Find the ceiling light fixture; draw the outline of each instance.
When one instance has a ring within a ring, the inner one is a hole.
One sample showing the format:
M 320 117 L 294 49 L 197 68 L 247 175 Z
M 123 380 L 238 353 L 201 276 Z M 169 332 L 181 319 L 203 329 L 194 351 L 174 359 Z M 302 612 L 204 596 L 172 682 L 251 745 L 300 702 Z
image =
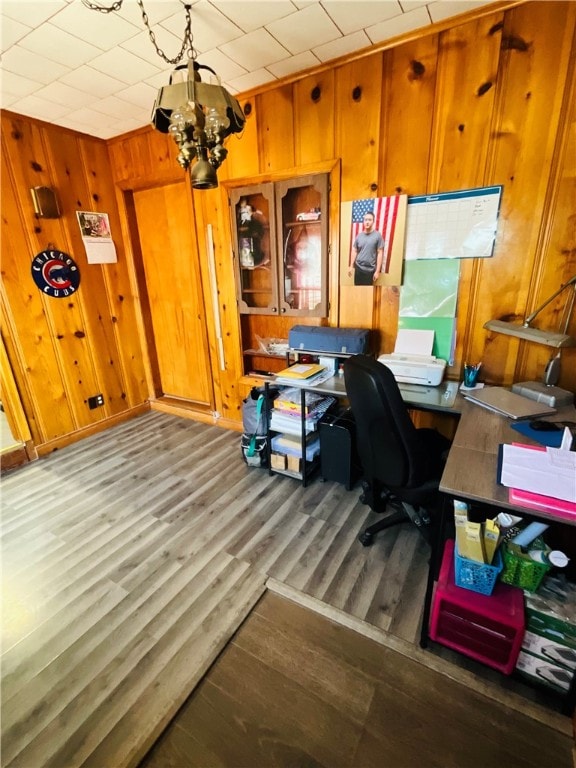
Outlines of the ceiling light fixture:
M 168 64 L 178 65 L 170 76 L 169 84 L 160 89 L 153 107 L 151 122 L 158 131 L 172 135 L 179 149 L 177 160 L 185 171 L 190 170 L 191 186 L 196 189 L 212 189 L 218 187 L 217 170 L 228 154 L 223 145 L 228 136 L 242 131 L 245 123 L 245 116 L 238 102 L 221 84 L 219 76 L 209 67 L 198 63 L 191 27 L 191 4 L 183 3 L 186 15 L 186 26 L 180 51 L 177 56 L 171 59 L 160 49 L 141 0 L 137 0 L 145 26 L 157 54 Z M 102 6 L 87 0 L 81 0 L 88 9 L 108 13 L 122 9 L 123 0 L 118 0 L 110 6 Z M 209 72 L 210 82 L 202 82 L 200 70 Z M 187 63 L 179 64 L 187 55 Z

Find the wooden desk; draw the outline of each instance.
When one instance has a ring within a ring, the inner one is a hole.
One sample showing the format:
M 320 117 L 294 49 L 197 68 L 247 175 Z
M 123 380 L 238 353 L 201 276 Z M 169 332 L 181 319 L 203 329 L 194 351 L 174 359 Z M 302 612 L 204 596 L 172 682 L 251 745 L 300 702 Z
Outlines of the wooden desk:
M 508 503 L 508 488 L 498 484 L 497 479 L 498 448 L 500 444 L 516 442 L 539 444 L 511 429 L 511 420 L 467 401 L 461 403 L 461 416 L 440 484 L 440 492 L 446 493 L 436 534 L 432 543 L 432 552 L 424 611 L 421 641 L 422 648 L 429 642 L 428 630 L 433 587 L 438 575 L 447 529 L 453 514 L 452 499 L 457 498 L 510 510 L 526 518 L 553 521 L 559 524 L 576 526 L 576 517 L 571 520 L 560 519 L 547 512 Z M 565 406 L 547 419 L 551 421 L 576 421 L 576 407 Z M 565 698 L 563 709 L 565 714 L 571 714 L 576 702 L 576 683 L 573 682 L 571 690 Z

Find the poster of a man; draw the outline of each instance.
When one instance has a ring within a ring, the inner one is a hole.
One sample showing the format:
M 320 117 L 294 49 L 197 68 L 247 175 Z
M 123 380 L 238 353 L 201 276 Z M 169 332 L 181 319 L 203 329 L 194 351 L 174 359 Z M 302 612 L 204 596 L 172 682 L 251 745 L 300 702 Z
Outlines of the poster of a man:
M 349 276 L 354 275 L 354 285 L 372 285 L 378 278 L 382 269 L 383 257 L 385 242 L 380 232 L 375 229 L 375 217 L 373 212 L 368 212 L 363 215 L 363 230 L 355 237 L 352 247 L 350 257 Z
M 387 197 L 361 199 L 341 203 L 341 239 L 340 280 L 342 285 L 369 286 L 398 286 L 402 284 L 402 273 L 406 224 L 407 195 L 394 195 Z

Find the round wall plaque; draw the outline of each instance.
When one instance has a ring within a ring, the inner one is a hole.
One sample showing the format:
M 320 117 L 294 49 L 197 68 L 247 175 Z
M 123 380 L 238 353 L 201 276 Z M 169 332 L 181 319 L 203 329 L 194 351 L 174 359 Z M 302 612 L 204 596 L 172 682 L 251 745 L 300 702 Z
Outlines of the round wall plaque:
M 67 254 L 58 250 L 49 249 L 37 254 L 33 260 L 31 267 L 32 276 L 37 287 L 44 293 L 55 298 L 65 298 L 76 292 L 80 283 L 80 273 L 78 267 L 72 258 Z

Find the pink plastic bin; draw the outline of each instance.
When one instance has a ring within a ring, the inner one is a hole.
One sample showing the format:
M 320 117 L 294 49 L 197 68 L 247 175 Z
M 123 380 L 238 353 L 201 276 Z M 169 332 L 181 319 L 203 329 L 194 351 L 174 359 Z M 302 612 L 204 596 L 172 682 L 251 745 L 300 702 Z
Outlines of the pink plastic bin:
M 515 667 L 525 630 L 524 597 L 521 589 L 497 582 L 490 597 L 456 586 L 454 566 L 454 540 L 446 540 L 441 569 L 433 600 L 430 624 L 430 636 L 434 640 L 461 653 L 507 674 L 511 674 Z

